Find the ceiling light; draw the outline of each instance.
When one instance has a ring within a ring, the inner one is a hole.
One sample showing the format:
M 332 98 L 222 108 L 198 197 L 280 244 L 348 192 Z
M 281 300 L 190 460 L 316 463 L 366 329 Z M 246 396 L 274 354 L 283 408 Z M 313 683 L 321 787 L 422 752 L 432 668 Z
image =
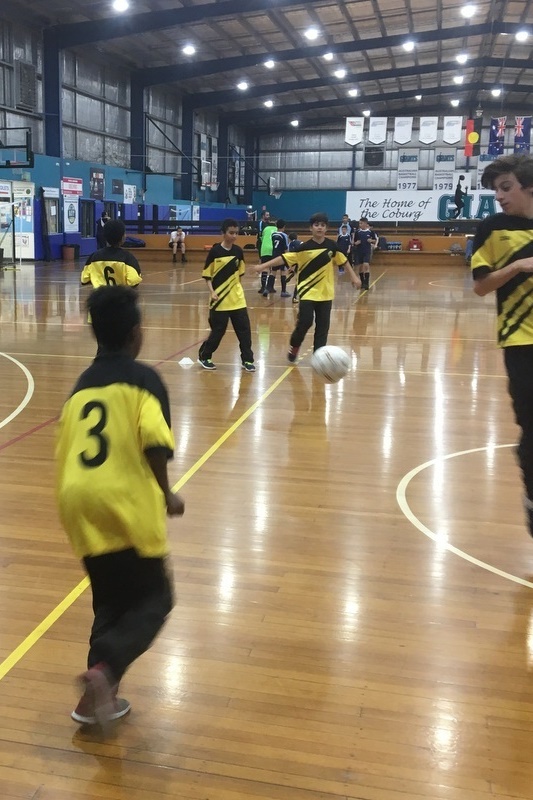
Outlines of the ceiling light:
M 456 85 L 460 85 L 462 84 L 464 80 L 464 76 L 462 75 L 458 75 L 453 77 L 453 81 Z
M 525 42 L 528 38 L 530 33 L 526 30 L 519 30 L 515 35 L 516 40 L 520 42 Z
M 196 52 L 196 48 L 191 44 L 186 44 L 182 49 L 182 51 L 185 55 L 190 56 L 195 54 Z
M 415 46 L 415 42 L 411 40 L 407 40 L 409 41 L 404 42 L 402 46 L 405 51 L 407 52 L 411 52 L 414 50 Z
M 299 123 L 299 121 L 295 119 L 290 122 L 290 125 L 294 127 L 298 127 Z
M 348 95 L 351 97 L 356 97 L 358 94 L 358 90 L 355 88 L 353 88 L 348 91 Z
M 468 60 L 469 56 L 465 53 L 461 53 L 456 56 L 456 60 L 459 64 L 464 65 Z
M 264 105 L 268 108 L 272 108 L 274 104 L 273 100 L 269 99 L 268 98 L 265 102 L 264 100 Z
M 275 64 L 275 61 L 272 59 L 268 59 L 268 60 L 264 62 L 264 66 L 269 69 L 270 69 L 274 68 Z
M 319 32 L 317 28 L 313 27 L 307 29 L 304 34 L 307 39 L 313 41 L 317 39 L 319 35 Z
M 113 9 L 118 12 L 122 12 L 126 11 L 129 7 L 129 3 L 128 0 L 114 0 L 113 5 Z
M 495 88 L 491 89 L 491 95 L 494 97 L 498 97 L 500 96 L 502 91 L 501 88 Z
M 457 107 L 460 103 L 460 100 L 458 99 L 452 99 L 450 102 L 453 107 Z
M 323 58 L 327 61 L 332 61 L 334 56 L 332 52 L 328 52 L 323 54 Z
M 465 18 L 469 19 L 473 17 L 477 11 L 477 7 L 473 4 L 467 4 L 461 8 L 461 15 Z
M 248 89 L 249 85 L 246 81 L 242 81 L 237 84 L 237 88 L 242 91 L 244 91 Z
M 415 98 L 418 102 L 419 101 L 422 99 L 422 95 L 420 94 L 416 95 L 415 94 Z
M 369 117 L 371 113 L 370 110 L 366 109 L 362 111 L 362 113 L 364 117 Z
M 343 79 L 346 75 L 346 69 L 340 68 L 333 73 L 336 78 Z

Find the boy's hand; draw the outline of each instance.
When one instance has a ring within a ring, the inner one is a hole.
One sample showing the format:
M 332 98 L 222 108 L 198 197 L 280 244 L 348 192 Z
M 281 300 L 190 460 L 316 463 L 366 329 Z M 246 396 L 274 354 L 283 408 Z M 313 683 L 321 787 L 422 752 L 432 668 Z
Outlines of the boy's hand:
M 362 284 L 361 285 L 361 281 L 357 275 L 353 278 L 351 278 L 351 282 L 353 287 L 357 289 L 360 289 Z
M 166 497 L 167 512 L 168 516 L 180 516 L 184 514 L 184 508 L 185 510 L 184 502 L 179 494 L 169 491 Z
M 262 271 L 263 271 L 263 265 L 261 264 L 255 264 L 250 267 L 253 272 L 258 273 Z
M 219 299 L 218 295 L 215 291 L 211 291 L 210 294 L 211 299 L 214 301 L 218 300 Z

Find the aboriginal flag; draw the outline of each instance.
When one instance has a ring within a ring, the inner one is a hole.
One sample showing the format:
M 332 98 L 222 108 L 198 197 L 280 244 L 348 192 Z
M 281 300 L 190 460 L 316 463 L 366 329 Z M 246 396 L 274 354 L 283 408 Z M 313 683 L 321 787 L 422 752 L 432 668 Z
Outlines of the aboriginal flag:
M 465 140 L 464 155 L 468 157 L 471 156 L 478 156 L 480 153 L 480 142 L 482 126 L 482 117 L 478 117 L 474 119 L 468 119 L 466 123 L 466 135 Z

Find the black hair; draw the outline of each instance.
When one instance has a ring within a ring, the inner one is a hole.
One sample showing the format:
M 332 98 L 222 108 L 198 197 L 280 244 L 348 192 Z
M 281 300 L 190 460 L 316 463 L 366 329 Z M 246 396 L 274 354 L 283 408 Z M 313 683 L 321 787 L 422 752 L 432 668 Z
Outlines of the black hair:
M 323 212 L 317 212 L 311 216 L 309 222 L 311 226 L 315 223 L 324 223 L 327 225 L 329 221 L 327 214 Z
M 103 232 L 106 242 L 111 246 L 117 246 L 121 243 L 125 233 L 125 224 L 120 220 L 110 220 L 103 226 Z
M 292 233 L 289 233 L 289 240 L 293 241 L 298 239 L 298 234 L 294 232 L 290 232 Z
M 221 229 L 222 233 L 226 233 L 227 231 L 230 227 L 234 227 L 239 228 L 239 224 L 237 220 L 232 218 L 227 218 L 225 219 L 224 219 L 221 225 Z
M 363 216 L 363 217 L 360 218 L 359 222 L 363 222 L 363 221 L 368 223 L 368 218 Z
M 281 219 L 278 219 L 277 222 L 277 228 L 280 229 L 284 228 L 286 224 L 285 220 Z
M 118 351 L 124 349 L 127 344 L 134 327 L 140 324 L 141 318 L 137 292 L 130 287 L 120 285 L 100 286 L 89 295 L 87 302 L 87 308 L 89 312 L 92 326 L 98 344 L 109 350 Z
M 493 189 L 495 180 L 502 175 L 510 173 L 514 174 L 522 187 L 533 187 L 533 158 L 529 155 L 509 155 L 500 157 L 490 164 L 484 169 L 481 181 L 483 188 L 489 189 Z

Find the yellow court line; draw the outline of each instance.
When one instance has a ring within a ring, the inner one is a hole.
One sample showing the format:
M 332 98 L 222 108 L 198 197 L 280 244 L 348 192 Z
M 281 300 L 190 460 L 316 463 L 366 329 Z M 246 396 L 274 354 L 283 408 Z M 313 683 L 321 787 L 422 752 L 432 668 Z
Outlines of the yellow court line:
M 89 586 L 89 580 L 86 576 L 20 644 L 9 656 L 0 663 L 0 681 L 4 678 L 53 625 L 70 607 Z M 198 460 L 173 487 L 173 491 L 177 491 L 185 485 L 207 461 L 269 396 L 285 379 L 295 367 L 291 366 L 285 369 L 283 373 L 264 393 L 257 401 L 244 412 L 241 416 Z

